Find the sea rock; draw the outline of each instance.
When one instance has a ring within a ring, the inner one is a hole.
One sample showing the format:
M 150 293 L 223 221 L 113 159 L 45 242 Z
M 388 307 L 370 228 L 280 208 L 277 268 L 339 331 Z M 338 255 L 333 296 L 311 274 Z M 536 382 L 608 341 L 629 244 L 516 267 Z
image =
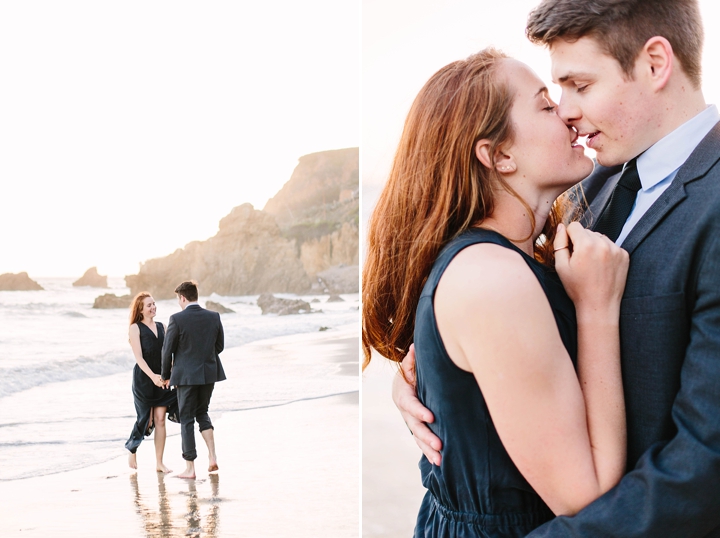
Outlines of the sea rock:
M 30 278 L 27 272 L 22 272 L 20 273 L 7 273 L 0 275 L 0 291 L 28 291 L 43 290 L 44 288 Z
M 99 275 L 96 267 L 92 267 L 87 270 L 81 278 L 75 281 L 72 285 L 77 287 L 81 286 L 85 286 L 103 288 L 108 288 L 107 280 L 107 276 Z
M 330 295 L 326 302 L 344 302 L 345 300 L 343 298 L 336 294 L 331 294 L 333 295 Z
M 317 274 L 316 276 L 318 284 L 316 287 L 326 293 L 334 294 L 347 293 L 357 293 L 359 290 L 359 265 L 347 266 L 341 264 L 330 268 Z
M 298 299 L 285 299 L 276 297 L 271 294 L 265 293 L 260 295 L 257 301 L 258 306 L 262 309 L 262 315 L 273 313 L 280 315 L 288 315 L 304 313 L 311 313 L 311 305 L 305 301 Z
M 206 303 L 206 309 L 222 314 L 229 313 L 234 313 L 235 311 L 231 309 L 226 307 L 220 303 L 208 300 Z
M 133 295 L 129 295 L 117 296 L 118 295 L 108 293 L 97 297 L 94 302 L 93 308 L 100 309 L 130 308 L 129 307 L 131 303 Z

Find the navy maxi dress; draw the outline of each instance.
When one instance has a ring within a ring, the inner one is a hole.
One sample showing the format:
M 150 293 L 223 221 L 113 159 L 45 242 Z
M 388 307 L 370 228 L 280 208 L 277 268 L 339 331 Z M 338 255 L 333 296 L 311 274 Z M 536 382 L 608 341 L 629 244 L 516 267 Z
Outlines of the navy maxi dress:
M 131 434 L 125 445 L 131 453 L 135 453 L 143 438 L 151 433 L 154 428 L 154 424 L 150 425 L 151 412 L 153 407 L 167 407 L 168 420 L 179 423 L 176 391 L 162 388 L 155 385 L 151 379 L 144 373 L 136 362 L 133 372 L 132 389 L 137 418 Z M 157 337 L 150 328 L 142 322 L 138 322 L 142 355 L 152 371 L 157 374 L 161 374 L 161 355 L 165 332 L 163 324 L 156 321 Z
M 474 227 L 451 241 L 439 254 L 421 294 L 416 314 L 415 333 L 417 390 L 420 401 L 434 413 L 435 421 L 428 425 L 443 442 L 441 466 L 434 466 L 423 456 L 419 464 L 423 484 L 428 490 L 422 502 L 414 534 L 415 538 L 510 538 L 521 537 L 555 516 L 518 470 L 502 445 L 475 377 L 454 364 L 445 350 L 436 323 L 433 305 L 434 294 L 441 276 L 453 258 L 466 247 L 480 243 L 492 243 L 519 252 L 539 281 L 551 306 L 563 343 L 574 364 L 577 356 L 577 342 L 575 310 L 556 273 L 523 252 L 499 233 Z

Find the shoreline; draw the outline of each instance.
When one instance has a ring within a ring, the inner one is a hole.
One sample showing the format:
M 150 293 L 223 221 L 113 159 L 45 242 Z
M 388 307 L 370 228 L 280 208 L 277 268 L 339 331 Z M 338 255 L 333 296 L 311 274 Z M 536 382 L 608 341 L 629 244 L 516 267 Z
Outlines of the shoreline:
M 214 412 L 211 401 L 210 414 L 216 429 L 216 444 L 220 471 L 214 476 L 207 473 L 207 451 L 197 431 L 198 455 L 195 481 L 174 477 L 183 470 L 178 424 L 169 424 L 164 463 L 176 472 L 166 475 L 156 473 L 152 438 L 146 438 L 138 451 L 138 471 L 128 468 L 126 451 L 104 462 L 78 469 L 0 482 L 0 509 L 4 514 L 1 536 L 183 536 L 188 535 L 220 537 L 243 536 L 358 536 L 359 523 L 359 394 L 358 390 L 298 399 L 292 401 L 246 409 Z M 323 352 L 323 363 L 341 371 L 354 362 L 357 377 L 358 339 L 355 324 L 320 333 L 303 333 L 262 340 L 225 350 L 224 355 L 234 355 L 233 360 L 271 356 L 291 359 L 307 353 Z M 221 390 L 238 390 L 229 377 Z

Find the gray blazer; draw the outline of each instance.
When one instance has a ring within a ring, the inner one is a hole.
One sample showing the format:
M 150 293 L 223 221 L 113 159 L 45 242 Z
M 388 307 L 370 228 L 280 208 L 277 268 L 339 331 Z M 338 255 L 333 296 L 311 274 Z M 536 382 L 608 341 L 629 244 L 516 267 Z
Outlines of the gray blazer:
M 558 517 L 529 535 L 533 537 L 661 537 L 665 538 L 720 537 L 720 124 L 716 125 L 688 158 L 669 187 L 638 222 L 621 246 L 630 253 L 629 274 L 621 308 L 620 327 L 623 381 L 626 401 L 628 436 L 628 475 L 613 489 L 573 517 Z M 590 204 L 589 221 L 601 213 L 618 179 L 620 168 L 598 167 L 583 184 Z
M 224 349 L 224 333 L 219 314 L 196 305 L 189 305 L 182 311 L 171 316 L 167 328 L 162 353 L 162 379 L 170 379 L 171 386 L 209 384 L 227 379 L 218 355 Z

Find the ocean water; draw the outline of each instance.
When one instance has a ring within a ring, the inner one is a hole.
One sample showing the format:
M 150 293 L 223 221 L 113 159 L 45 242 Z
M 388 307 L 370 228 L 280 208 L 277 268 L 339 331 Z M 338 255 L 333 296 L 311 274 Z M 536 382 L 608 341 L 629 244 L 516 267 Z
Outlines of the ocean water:
M 71 278 L 36 278 L 46 291 L 18 292 L 0 291 L 0 480 L 15 480 L 75 469 L 106 461 L 127 452 L 124 445 L 135 420 L 131 389 L 132 369 L 135 363 L 128 341 L 128 309 L 92 309 L 94 298 L 105 293 L 129 294 L 121 278 L 109 279 L 109 288 L 73 288 Z M 328 366 L 334 348 L 331 342 L 315 352 L 304 353 L 301 360 L 286 361 L 281 353 L 228 360 L 220 356 L 233 390 L 224 390 L 224 383 L 217 384 L 211 404 L 211 418 L 217 419 L 225 412 L 286 404 L 295 401 L 357 391 L 359 382 L 352 365 L 341 368 Z M 319 312 L 289 316 L 263 315 L 255 303 L 257 296 L 200 296 L 200 305 L 209 299 L 233 309 L 235 313 L 222 315 L 226 349 L 261 340 L 306 333 L 310 336 L 327 327 L 326 335 L 336 331 L 357 335 L 359 294 L 342 295 L 344 302 L 326 302 L 328 296 L 302 296 Z M 168 317 L 181 309 L 175 300 L 157 301 L 157 320 L 167 325 Z M 179 435 L 179 426 L 168 422 L 168 434 Z

